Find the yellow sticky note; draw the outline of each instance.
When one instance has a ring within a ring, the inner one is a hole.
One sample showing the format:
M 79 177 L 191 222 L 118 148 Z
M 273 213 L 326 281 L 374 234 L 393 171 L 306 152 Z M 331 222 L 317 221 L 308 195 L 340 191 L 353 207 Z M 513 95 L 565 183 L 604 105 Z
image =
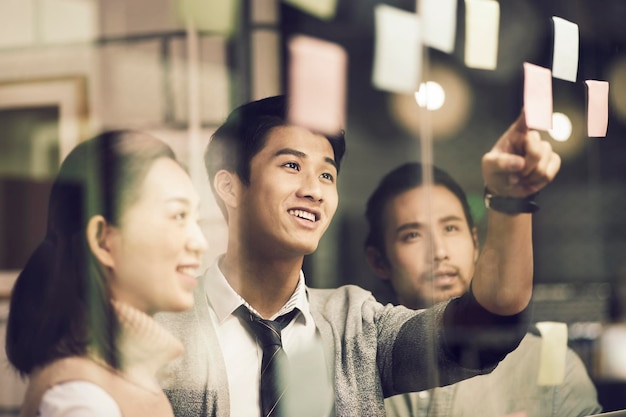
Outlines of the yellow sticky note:
M 553 60 L 552 71 L 553 77 L 573 82 L 576 81 L 578 65 L 579 49 L 579 34 L 578 25 L 559 17 L 553 17 L 554 35 Z
M 422 24 L 422 37 L 424 45 L 432 47 L 447 53 L 452 53 L 454 49 L 456 31 L 457 15 L 457 0 L 418 0 L 418 15 L 420 16 Z
M 550 130 L 552 126 L 553 100 L 552 93 L 552 76 L 550 70 L 530 63 L 524 63 L 524 110 L 527 126 L 532 129 L 545 130 Z
M 498 44 L 500 12 L 500 7 L 498 1 L 486 0 L 465 0 L 466 10 L 465 53 L 465 63 L 468 67 L 491 70 L 497 68 Z
M 412 93 L 416 91 L 419 84 L 421 72 L 421 57 L 422 47 L 419 20 L 417 14 L 382 4 L 375 7 L 375 27 L 376 25 L 374 63 L 372 83 L 376 88 L 387 91 L 401 93 Z
M 288 96 L 289 104 L 288 118 L 291 123 L 329 134 L 336 134 L 345 127 L 347 54 L 344 49 L 337 44 L 305 36 L 299 35 L 290 40 L 288 46 L 290 57 Z
M 562 384 L 565 376 L 565 363 L 567 351 L 567 326 L 565 323 L 553 322 L 539 322 L 536 325 L 540 332 L 542 341 L 540 360 L 537 384 L 541 386 L 554 385 L 558 385 Z
M 186 25 L 190 22 L 196 29 L 226 35 L 230 35 L 235 32 L 237 19 L 239 11 L 240 0 L 177 0 L 177 6 L 179 19 Z
M 609 83 L 605 81 L 587 80 L 585 82 L 588 88 L 587 119 L 587 129 L 589 137 L 605 137 L 608 126 L 608 103 Z
M 335 14 L 337 0 L 283 0 L 283 2 L 291 5 L 305 12 L 317 17 L 325 20 L 329 20 L 333 18 Z

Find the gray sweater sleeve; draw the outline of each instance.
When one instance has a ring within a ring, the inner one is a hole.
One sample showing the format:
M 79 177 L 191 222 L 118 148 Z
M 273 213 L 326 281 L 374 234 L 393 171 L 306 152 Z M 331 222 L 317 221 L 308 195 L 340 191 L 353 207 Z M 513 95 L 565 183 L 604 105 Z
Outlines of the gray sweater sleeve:
M 512 316 L 502 316 L 493 314 L 483 308 L 470 292 L 447 303 L 440 304 L 412 318 L 402 325 L 394 343 L 392 362 L 393 385 L 392 392 L 385 392 L 385 396 L 421 390 L 435 386 L 444 386 L 477 375 L 491 372 L 506 355 L 517 347 L 528 329 L 529 315 L 526 311 Z M 425 374 L 423 364 L 410 359 L 414 355 L 419 345 L 421 351 L 426 353 L 428 361 L 431 365 Z M 426 340 L 429 346 L 424 346 L 420 339 Z

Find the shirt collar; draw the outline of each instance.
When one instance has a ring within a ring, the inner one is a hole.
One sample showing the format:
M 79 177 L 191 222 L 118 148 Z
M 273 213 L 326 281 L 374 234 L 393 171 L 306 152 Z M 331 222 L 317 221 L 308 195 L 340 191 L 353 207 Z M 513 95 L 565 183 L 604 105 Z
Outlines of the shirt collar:
M 225 320 L 242 304 L 246 305 L 252 312 L 257 313 L 229 284 L 219 267 L 220 256 L 207 270 L 205 274 L 205 288 L 207 299 L 212 306 L 217 316 L 219 323 L 221 323 Z M 307 294 L 304 273 L 300 270 L 298 283 L 294 292 L 282 308 L 270 319 L 273 319 L 289 312 L 295 308 L 299 309 L 302 313 L 297 316 L 295 320 L 303 320 L 304 325 L 308 320 L 312 320 Z

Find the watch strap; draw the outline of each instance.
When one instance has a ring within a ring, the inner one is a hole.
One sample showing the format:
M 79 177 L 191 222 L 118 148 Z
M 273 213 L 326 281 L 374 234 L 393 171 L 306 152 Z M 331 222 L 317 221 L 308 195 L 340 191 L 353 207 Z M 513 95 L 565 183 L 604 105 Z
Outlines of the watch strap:
M 539 205 L 536 203 L 535 198 L 538 193 L 533 194 L 526 197 L 519 198 L 517 197 L 508 197 L 495 195 L 485 186 L 484 193 L 484 203 L 487 208 L 497 211 L 512 215 L 524 213 L 533 213 L 539 210 Z

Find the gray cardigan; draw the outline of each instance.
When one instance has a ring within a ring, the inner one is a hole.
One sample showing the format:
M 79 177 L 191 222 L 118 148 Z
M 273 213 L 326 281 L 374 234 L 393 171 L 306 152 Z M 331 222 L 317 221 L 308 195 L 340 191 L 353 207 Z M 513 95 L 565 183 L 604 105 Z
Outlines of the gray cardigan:
M 334 289 L 307 289 L 311 312 L 324 347 L 328 373 L 335 378 L 335 412 L 337 416 L 385 416 L 384 398 L 400 393 L 423 390 L 434 386 L 445 385 L 477 375 L 490 372 L 504 356 L 518 345 L 526 329 L 517 330 L 504 346 L 490 352 L 491 362 L 475 367 L 464 367 L 458 364 L 458 356 L 444 339 L 449 339 L 450 320 L 444 312 L 451 302 L 442 303 L 421 313 L 399 306 L 383 305 L 376 301 L 370 292 L 356 286 L 349 285 Z M 156 318 L 185 344 L 186 354 L 171 364 L 162 375 L 161 382 L 171 402 L 177 417 L 202 416 L 229 416 L 229 398 L 227 376 L 216 333 L 209 316 L 209 306 L 202 280 L 197 288 L 194 308 L 184 313 L 161 313 Z M 496 322 L 500 316 L 490 315 L 490 322 Z M 468 311 L 459 310 L 461 318 Z

